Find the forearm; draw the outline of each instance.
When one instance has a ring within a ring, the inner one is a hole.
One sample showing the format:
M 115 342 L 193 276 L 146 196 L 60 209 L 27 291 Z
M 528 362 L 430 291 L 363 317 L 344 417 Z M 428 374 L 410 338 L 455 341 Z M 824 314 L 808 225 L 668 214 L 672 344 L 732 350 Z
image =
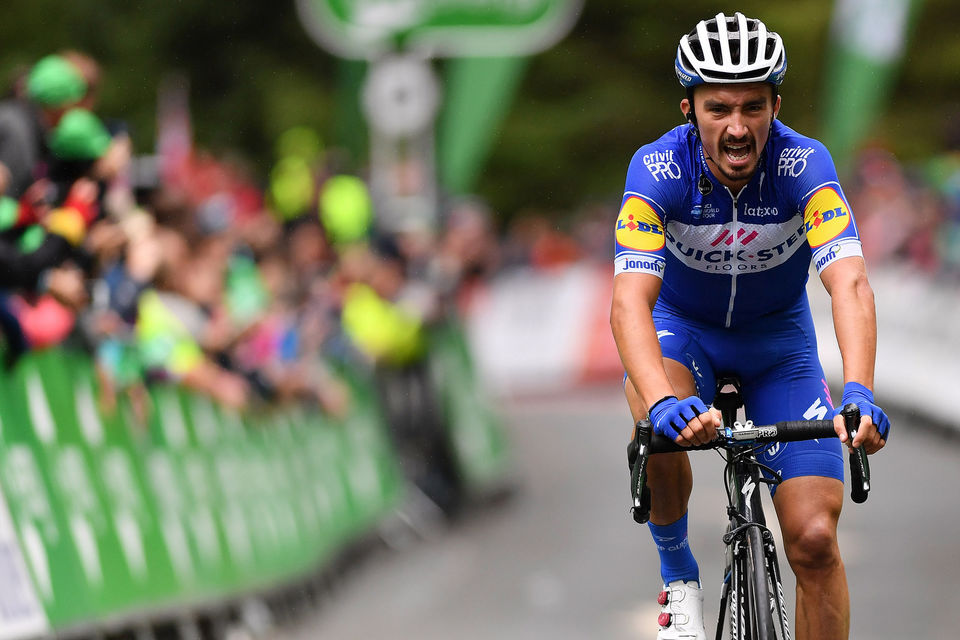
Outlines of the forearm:
M 857 382 L 873 390 L 877 336 L 876 313 L 873 293 L 863 269 L 857 269 L 841 278 L 836 279 L 828 289 L 831 296 L 833 321 L 843 364 L 843 382 Z
M 627 373 L 629 382 L 633 384 L 645 408 L 649 407 L 665 396 L 675 394 L 663 366 L 662 354 L 651 312 L 652 307 L 651 300 L 615 293 L 611 314 L 611 327 L 621 360 Z

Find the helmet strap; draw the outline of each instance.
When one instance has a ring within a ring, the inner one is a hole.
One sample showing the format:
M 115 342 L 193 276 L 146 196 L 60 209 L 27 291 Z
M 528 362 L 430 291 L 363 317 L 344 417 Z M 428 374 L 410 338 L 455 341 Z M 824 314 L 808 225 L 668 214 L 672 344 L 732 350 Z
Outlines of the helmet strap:
M 686 115 L 687 120 L 694 126 L 698 140 L 699 138 L 699 130 L 694 105 L 694 87 L 687 87 L 686 90 L 687 98 L 690 108 Z

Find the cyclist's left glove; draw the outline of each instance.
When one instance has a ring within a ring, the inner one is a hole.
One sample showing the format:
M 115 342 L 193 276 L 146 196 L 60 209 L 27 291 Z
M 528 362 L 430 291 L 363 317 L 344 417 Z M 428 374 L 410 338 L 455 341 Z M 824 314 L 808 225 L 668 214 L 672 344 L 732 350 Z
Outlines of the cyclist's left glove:
M 844 386 L 841 404 L 835 411 L 834 415 L 838 415 L 844 406 L 849 403 L 855 403 L 859 408 L 862 416 L 870 416 L 873 423 L 876 427 L 881 438 L 887 442 L 891 425 L 889 419 L 883 410 L 875 404 L 872 391 L 859 383 L 853 382 L 847 382 Z

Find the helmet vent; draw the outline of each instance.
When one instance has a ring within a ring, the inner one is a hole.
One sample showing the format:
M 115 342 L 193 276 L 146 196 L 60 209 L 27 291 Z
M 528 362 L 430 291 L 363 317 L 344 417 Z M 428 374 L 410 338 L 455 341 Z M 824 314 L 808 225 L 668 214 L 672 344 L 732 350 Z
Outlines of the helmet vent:
M 739 13 L 729 16 L 719 13 L 714 18 L 702 21 L 679 41 L 675 66 L 678 78 L 683 86 L 690 87 L 705 83 L 728 83 L 769 82 L 776 85 L 781 84 L 786 68 L 786 59 L 782 40 L 779 35 L 768 30 L 760 20 L 748 18 Z
M 757 58 L 757 54 L 759 47 L 759 40 L 756 38 L 751 38 L 748 42 L 748 47 L 747 60 L 754 60 Z M 767 47 L 769 47 L 769 39 L 768 41 Z
M 768 35 L 766 42 L 765 53 L 765 57 L 772 57 L 777 46 L 778 38 L 772 35 Z

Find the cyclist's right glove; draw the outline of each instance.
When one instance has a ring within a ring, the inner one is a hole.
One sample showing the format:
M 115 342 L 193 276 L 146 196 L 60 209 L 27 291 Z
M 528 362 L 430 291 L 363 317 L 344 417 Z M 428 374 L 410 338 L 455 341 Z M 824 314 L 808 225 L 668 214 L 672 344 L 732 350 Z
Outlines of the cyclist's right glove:
M 835 411 L 834 415 L 838 414 L 847 403 L 855 403 L 859 408 L 862 416 L 870 416 L 880 435 L 885 441 L 889 439 L 890 423 L 889 419 L 883 410 L 875 404 L 872 391 L 859 383 L 853 382 L 847 382 L 844 386 L 842 399 L 840 407 Z
M 709 410 L 697 396 L 691 396 L 680 401 L 674 396 L 667 396 L 656 403 L 649 409 L 649 418 L 655 432 L 667 437 L 675 441 L 686 427 L 688 422 Z

